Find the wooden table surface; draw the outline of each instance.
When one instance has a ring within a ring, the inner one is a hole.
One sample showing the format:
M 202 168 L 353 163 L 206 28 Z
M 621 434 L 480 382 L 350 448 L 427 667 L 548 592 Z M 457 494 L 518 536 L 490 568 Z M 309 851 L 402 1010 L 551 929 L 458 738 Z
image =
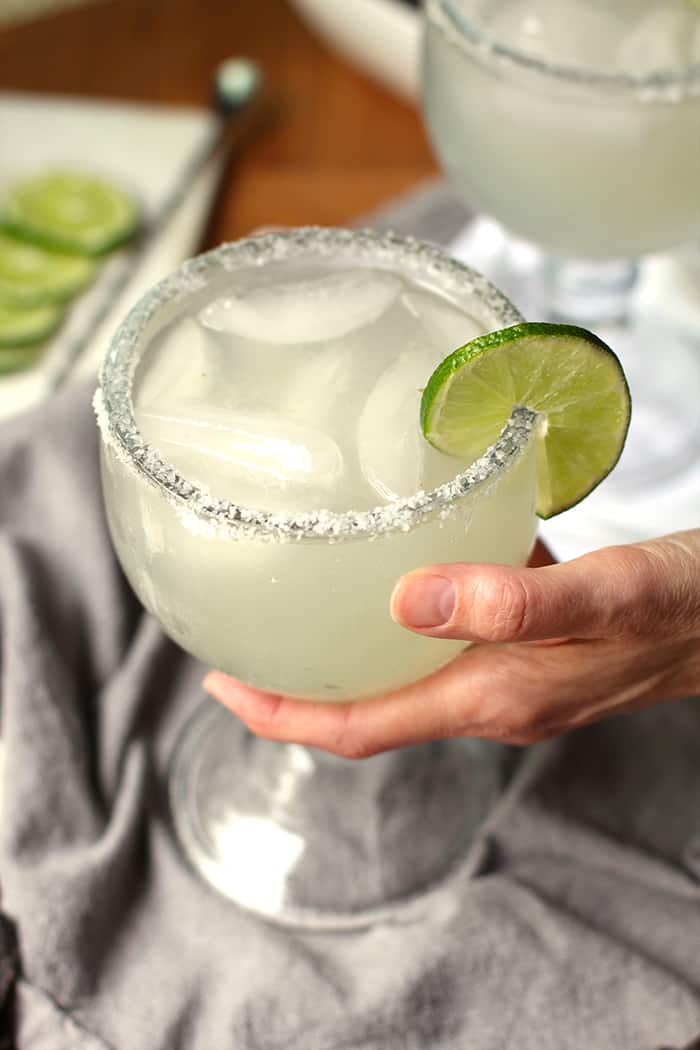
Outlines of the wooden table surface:
M 0 88 L 163 103 L 208 105 L 212 71 L 221 60 L 234 54 L 251 56 L 261 63 L 281 112 L 274 124 L 244 151 L 226 180 L 207 235 L 207 245 L 238 236 L 258 225 L 321 223 L 342 225 L 437 171 L 416 110 L 368 79 L 326 49 L 311 34 L 284 0 L 114 0 L 81 7 L 47 18 L 0 30 Z

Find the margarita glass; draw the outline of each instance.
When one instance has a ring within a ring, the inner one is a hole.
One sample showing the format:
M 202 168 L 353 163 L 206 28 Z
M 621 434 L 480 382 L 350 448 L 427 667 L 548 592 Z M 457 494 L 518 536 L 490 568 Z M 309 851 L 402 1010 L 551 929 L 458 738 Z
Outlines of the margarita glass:
M 616 347 L 626 369 L 636 407 L 631 436 L 615 480 L 637 484 L 686 467 L 700 437 L 700 339 L 697 333 L 674 323 L 649 290 L 653 266 L 639 269 L 639 257 L 668 251 L 700 239 L 700 135 L 700 11 L 686 0 L 621 0 L 615 4 L 584 0 L 427 0 L 423 54 L 423 101 L 427 125 L 449 181 L 470 205 L 478 205 L 493 221 L 476 221 L 462 241 L 462 254 L 499 283 L 528 312 L 592 326 Z
M 369 697 L 430 674 L 457 654 L 463 644 L 424 638 L 400 629 L 389 616 L 389 597 L 398 577 L 421 564 L 470 560 L 525 564 L 535 537 L 535 415 L 517 407 L 495 444 L 471 464 L 430 451 L 420 485 L 438 478 L 430 491 L 391 492 L 392 454 L 410 466 L 419 454 L 418 387 L 454 345 L 442 345 L 445 317 L 466 336 L 518 323 L 516 308 L 483 277 L 425 244 L 370 232 L 310 229 L 243 240 L 192 260 L 141 300 L 118 331 L 104 362 L 96 405 L 100 424 L 103 486 L 109 528 L 123 569 L 140 599 L 173 639 L 195 657 L 258 687 L 324 701 Z M 256 740 L 220 705 L 207 700 L 184 731 L 171 768 L 171 797 L 175 827 L 188 858 L 210 883 L 245 907 L 286 922 L 323 927 L 367 923 L 391 902 L 405 901 L 450 870 L 502 789 L 509 761 L 508 750 L 480 741 L 449 741 L 351 764 L 301 748 Z M 254 383 L 262 376 L 273 397 L 264 414 L 265 452 L 261 460 Z M 349 488 L 324 488 L 334 462 L 326 438 L 342 451 Z M 409 334 L 438 316 L 432 359 Z M 200 360 L 192 331 L 195 316 L 215 328 Z M 264 485 L 270 447 L 278 473 L 283 459 L 288 473 L 272 487 Z M 245 494 L 246 506 L 221 495 L 221 477 Z M 374 487 L 364 491 L 349 466 L 356 456 Z M 299 427 L 324 423 L 324 445 L 315 430 L 301 441 Z M 245 408 L 226 402 L 237 381 Z M 356 410 L 340 424 L 344 402 L 354 400 Z M 322 381 L 303 402 L 316 372 Z M 253 447 L 254 469 L 241 461 Z M 310 462 L 321 467 L 298 481 Z M 411 484 L 411 472 L 392 488 Z

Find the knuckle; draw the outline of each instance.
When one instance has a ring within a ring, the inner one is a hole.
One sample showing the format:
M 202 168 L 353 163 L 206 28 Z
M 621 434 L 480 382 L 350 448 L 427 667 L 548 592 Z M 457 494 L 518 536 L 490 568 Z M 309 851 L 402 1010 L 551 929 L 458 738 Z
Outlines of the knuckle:
M 640 545 L 610 548 L 606 553 L 609 559 L 609 571 L 608 582 L 610 593 L 616 597 L 607 606 L 606 625 L 613 634 L 633 636 L 645 635 L 652 631 L 662 634 L 669 618 L 675 618 L 678 604 L 670 574 L 666 569 L 662 553 Z
M 527 746 L 539 741 L 538 728 L 535 723 L 528 718 L 512 717 L 500 722 L 498 726 L 498 738 L 500 742 L 516 746 Z
M 360 760 L 372 756 L 377 750 L 363 732 L 358 729 L 353 713 L 355 710 L 354 706 L 350 706 L 343 710 L 343 717 L 340 725 L 334 736 L 332 744 L 328 749 L 340 757 L 352 760 Z
M 266 703 L 258 707 L 255 712 L 244 717 L 245 724 L 258 736 L 267 736 L 271 738 L 279 731 L 283 699 L 280 695 L 271 694 L 266 697 Z
M 375 752 L 373 748 L 364 742 L 358 741 L 350 741 L 344 740 L 333 747 L 333 752 L 339 757 L 353 761 L 358 761 L 372 756 Z
M 697 551 L 687 549 L 681 537 L 665 537 L 663 541 L 635 547 L 634 552 L 641 596 L 637 600 L 637 607 L 642 612 L 637 624 L 646 634 L 651 630 L 658 634 L 683 634 L 689 628 L 695 632 L 700 622 L 700 590 L 697 583 Z
M 526 747 L 539 743 L 550 737 L 551 733 L 534 717 L 530 715 L 521 718 L 510 719 L 500 725 L 500 742 L 511 746 Z
M 518 576 L 504 573 L 495 578 L 485 580 L 480 583 L 474 597 L 474 616 L 476 630 L 479 636 L 485 640 L 495 642 L 504 642 L 516 640 L 522 633 L 526 622 L 528 606 L 528 596 L 524 583 Z
M 505 674 L 499 682 L 499 675 L 497 671 L 492 677 L 492 690 L 490 696 L 482 708 L 482 726 L 483 734 L 500 743 L 513 746 L 528 746 L 542 740 L 546 731 L 547 712 L 548 708 L 541 698 L 539 688 L 534 681 L 530 682 L 527 675 L 522 676 L 519 687 L 514 689 L 513 677 Z

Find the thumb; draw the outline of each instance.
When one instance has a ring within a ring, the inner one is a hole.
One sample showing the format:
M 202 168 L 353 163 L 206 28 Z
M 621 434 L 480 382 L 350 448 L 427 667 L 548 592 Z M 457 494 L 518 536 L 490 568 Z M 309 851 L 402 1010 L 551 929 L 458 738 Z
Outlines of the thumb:
M 562 637 L 586 638 L 644 634 L 652 630 L 660 635 L 681 628 L 698 629 L 700 622 L 700 586 L 697 582 L 700 553 L 700 530 L 645 544 L 606 548 L 567 563 L 537 568 L 517 568 L 488 564 L 436 565 L 410 573 L 399 580 L 391 598 L 391 614 L 397 623 L 426 636 L 487 642 L 535 641 Z

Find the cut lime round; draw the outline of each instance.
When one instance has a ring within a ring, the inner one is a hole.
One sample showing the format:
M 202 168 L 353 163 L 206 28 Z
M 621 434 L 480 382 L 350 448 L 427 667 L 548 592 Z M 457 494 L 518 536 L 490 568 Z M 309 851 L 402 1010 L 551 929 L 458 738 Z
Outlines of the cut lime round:
M 0 218 L 5 227 L 37 243 L 67 251 L 91 254 L 101 254 L 130 238 L 137 226 L 138 214 L 134 201 L 119 188 L 100 178 L 72 172 L 56 172 L 38 176 L 16 184 L 8 192 L 3 202 Z
M 46 339 L 57 327 L 63 315 L 63 309 L 58 305 L 49 303 L 35 307 L 21 308 L 5 305 L 0 301 L 0 347 L 20 347 L 33 345 Z
M 40 356 L 43 350 L 43 346 L 19 346 L 17 347 L 0 347 L 0 375 L 6 374 L 27 368 L 33 365 Z
M 537 438 L 537 514 L 546 519 L 578 503 L 611 471 L 622 452 L 629 424 L 631 407 L 627 382 L 615 353 L 602 341 L 587 330 L 573 326 L 544 323 L 525 323 L 481 336 L 454 352 L 440 364 L 428 381 L 421 401 L 421 426 L 426 439 L 437 449 L 452 455 L 476 458 L 497 440 L 515 405 L 525 406 L 540 416 Z
M 0 302 L 19 307 L 28 307 L 68 299 L 84 287 L 91 279 L 95 270 L 95 262 L 84 256 L 52 251 L 23 241 L 0 231 Z

